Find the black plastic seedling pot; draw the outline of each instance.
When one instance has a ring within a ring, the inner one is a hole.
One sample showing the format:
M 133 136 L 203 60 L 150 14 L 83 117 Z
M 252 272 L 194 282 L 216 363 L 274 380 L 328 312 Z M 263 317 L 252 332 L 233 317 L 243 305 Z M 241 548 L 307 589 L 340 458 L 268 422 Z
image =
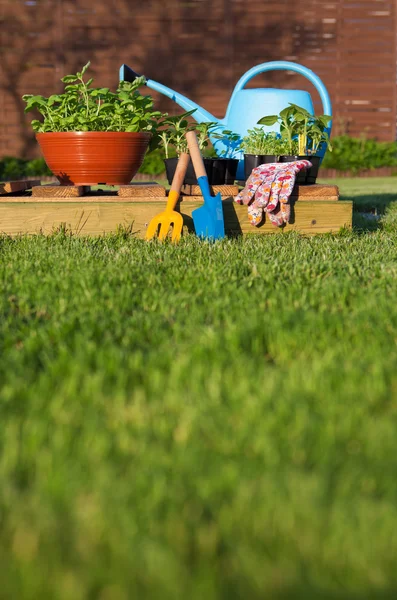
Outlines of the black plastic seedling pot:
M 238 159 L 212 158 L 203 158 L 205 168 L 208 179 L 210 185 L 229 185 L 234 184 L 238 165 Z M 171 183 L 177 166 L 178 158 L 177 157 L 164 160 L 167 179 L 170 185 Z M 184 184 L 189 185 L 198 185 L 192 162 L 190 162 L 184 180 Z
M 262 164 L 266 164 L 275 163 L 279 162 L 279 157 L 275 155 L 262 155 L 244 154 L 244 164 L 245 178 L 247 179 L 251 174 L 253 169 L 261 165 Z
M 320 157 L 307 155 L 304 156 L 300 155 L 288 155 L 280 157 L 280 162 L 291 162 L 301 160 L 307 160 L 312 163 L 312 167 L 306 170 L 303 170 L 299 172 L 296 178 L 296 183 L 301 185 L 314 184 L 316 183 L 316 177 L 317 179 L 320 163 Z
M 210 184 L 215 185 L 233 185 L 235 181 L 236 177 L 237 170 L 238 164 L 238 159 L 223 158 L 212 158 L 213 163 L 212 172 L 212 180 L 210 180 Z
M 280 156 L 280 162 L 282 163 L 293 162 L 305 159 L 305 160 L 309 160 L 307 156 L 297 155 L 283 155 L 285 156 Z M 301 171 L 297 173 L 295 181 L 296 184 L 302 185 L 306 184 L 307 171 L 305 170 L 301 170 Z
M 228 158 L 227 160 L 226 158 L 225 183 L 227 185 L 233 185 L 236 179 L 236 175 L 239 162 L 239 160 L 238 159 L 234 159 Z
M 164 159 L 165 166 L 167 179 L 169 184 L 171 184 L 173 179 L 178 161 L 178 157 L 173 157 L 175 158 Z M 184 180 L 184 184 L 189 185 L 198 185 L 197 179 L 195 175 L 194 168 L 192 163 L 190 160 Z M 203 160 L 208 179 L 211 180 L 212 176 L 212 160 L 204 158 Z
M 307 171 L 306 179 L 306 183 L 309 184 L 315 184 L 317 178 L 321 160 L 320 157 L 316 156 L 307 156 L 308 160 L 312 163 L 312 167 Z

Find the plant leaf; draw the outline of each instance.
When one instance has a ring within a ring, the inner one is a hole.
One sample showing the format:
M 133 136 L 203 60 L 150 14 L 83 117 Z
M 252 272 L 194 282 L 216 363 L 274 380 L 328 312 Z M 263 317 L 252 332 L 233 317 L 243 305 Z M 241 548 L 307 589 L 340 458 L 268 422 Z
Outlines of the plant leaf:
M 265 125 L 267 126 L 271 126 L 275 124 L 278 120 L 278 116 L 276 115 L 269 115 L 264 117 L 263 117 L 256 123 L 259 124 Z
M 91 63 L 90 62 L 89 60 L 88 63 L 82 68 L 81 75 L 84 75 L 87 70 L 89 67 Z
M 302 107 L 299 106 L 293 103 L 289 103 L 290 105 L 298 114 L 303 115 L 307 118 L 312 118 L 313 116 L 312 114 Z
M 60 79 L 64 83 L 71 83 L 77 81 L 77 79 L 78 79 L 76 75 L 67 75 Z

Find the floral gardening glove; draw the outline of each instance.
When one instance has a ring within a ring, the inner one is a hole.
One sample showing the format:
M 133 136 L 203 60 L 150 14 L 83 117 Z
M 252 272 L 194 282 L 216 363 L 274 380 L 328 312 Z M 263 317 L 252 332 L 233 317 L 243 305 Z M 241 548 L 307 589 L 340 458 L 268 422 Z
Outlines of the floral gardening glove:
M 235 201 L 239 203 L 248 205 L 248 215 L 250 222 L 254 227 L 261 223 L 264 210 L 268 215 L 270 220 L 275 226 L 279 226 L 289 221 L 290 213 L 290 206 L 288 202 L 291 193 L 295 183 L 296 174 L 301 170 L 312 166 L 310 162 L 306 160 L 302 160 L 288 163 L 273 163 L 259 166 L 253 170 L 244 189 L 240 192 Z
M 242 204 L 249 205 L 253 198 L 259 186 L 263 184 L 266 179 L 268 179 L 270 184 L 274 177 L 275 169 L 276 163 L 274 164 L 261 165 L 253 169 L 251 174 L 247 180 L 245 186 L 237 196 L 235 199 L 236 203 Z
M 290 210 L 289 198 L 294 187 L 297 173 L 303 169 L 310 168 L 312 165 L 309 160 L 303 160 L 286 163 L 279 163 L 284 167 L 278 171 L 272 185 L 271 193 L 271 197 L 269 202 L 265 209 L 273 225 L 280 226 L 289 222 L 290 214 Z
M 252 173 L 249 177 L 243 190 L 239 193 L 235 199 L 236 203 L 248 205 L 248 209 L 249 219 L 252 225 L 258 225 L 262 221 L 263 213 L 263 209 L 267 204 L 270 194 L 272 184 L 279 167 L 279 163 L 272 163 L 261 165 L 253 169 Z

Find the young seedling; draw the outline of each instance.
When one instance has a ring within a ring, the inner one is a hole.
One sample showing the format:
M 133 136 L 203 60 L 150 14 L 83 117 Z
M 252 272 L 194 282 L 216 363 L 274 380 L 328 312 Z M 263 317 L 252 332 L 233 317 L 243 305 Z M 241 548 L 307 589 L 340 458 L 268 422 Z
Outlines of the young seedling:
M 293 154 L 296 141 L 298 146 L 296 151 L 300 155 L 315 154 L 323 141 L 327 144 L 328 149 L 332 150 L 326 129 L 332 117 L 327 115 L 315 116 L 311 114 L 305 109 L 290 102 L 290 105 L 284 109 L 277 115 L 269 115 L 262 118 L 258 121 L 258 124 L 269 126 L 279 123 L 281 136 L 287 143 L 289 154 Z
M 195 125 L 189 123 L 187 117 L 191 116 L 195 111 L 197 109 L 193 109 L 180 115 L 168 116 L 162 121 L 161 125 L 162 129 L 159 133 L 160 144 L 164 147 L 165 157 L 167 160 L 169 157 L 170 146 L 175 148 L 176 153 L 179 156 L 183 153 L 187 152 L 187 144 L 185 134 L 189 131 L 195 128 Z
M 214 122 L 203 122 L 196 124 L 194 128 L 196 132 L 197 137 L 197 141 L 199 146 L 200 151 L 203 151 L 209 145 L 210 141 L 210 137 L 213 129 L 219 127 L 219 124 Z
M 243 138 L 241 146 L 245 154 L 262 155 L 270 155 L 279 156 L 283 154 L 288 154 L 290 146 L 287 141 L 275 132 L 266 132 L 261 128 L 256 128 L 248 130 L 248 135 Z M 291 146 L 294 147 L 294 141 Z

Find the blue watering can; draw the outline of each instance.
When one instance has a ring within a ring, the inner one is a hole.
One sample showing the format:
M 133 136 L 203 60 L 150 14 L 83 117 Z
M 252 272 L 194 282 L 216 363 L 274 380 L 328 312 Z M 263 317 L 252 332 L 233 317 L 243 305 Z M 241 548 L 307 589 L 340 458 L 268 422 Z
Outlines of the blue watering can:
M 196 109 L 192 116 L 198 122 L 215 122 L 219 124 L 219 128 L 214 128 L 213 133 L 219 134 L 224 130 L 231 130 L 242 138 L 246 135 L 248 130 L 256 126 L 259 119 L 266 115 L 277 115 L 292 102 L 314 115 L 313 103 L 309 91 L 297 90 L 266 88 L 244 89 L 246 84 L 255 76 L 271 70 L 289 70 L 303 75 L 312 83 L 319 93 L 323 107 L 323 113 L 332 116 L 332 108 L 329 95 L 324 85 L 320 79 L 313 71 L 299 64 L 287 61 L 274 61 L 255 66 L 245 73 L 237 83 L 230 99 L 224 119 L 219 119 L 185 96 L 160 83 L 147 78 L 146 85 L 150 88 L 170 98 L 187 111 Z M 131 81 L 140 76 L 126 65 L 121 65 L 120 70 L 120 80 Z M 239 180 L 244 180 L 244 164 L 242 151 L 232 151 L 232 157 L 240 159 L 236 177 Z M 219 157 L 227 148 L 221 139 L 211 138 L 211 141 Z M 280 131 L 277 123 L 272 126 L 264 127 L 265 131 Z M 239 147 L 239 141 L 234 146 Z M 331 127 L 327 130 L 330 135 Z M 326 152 L 324 147 L 322 153 Z

